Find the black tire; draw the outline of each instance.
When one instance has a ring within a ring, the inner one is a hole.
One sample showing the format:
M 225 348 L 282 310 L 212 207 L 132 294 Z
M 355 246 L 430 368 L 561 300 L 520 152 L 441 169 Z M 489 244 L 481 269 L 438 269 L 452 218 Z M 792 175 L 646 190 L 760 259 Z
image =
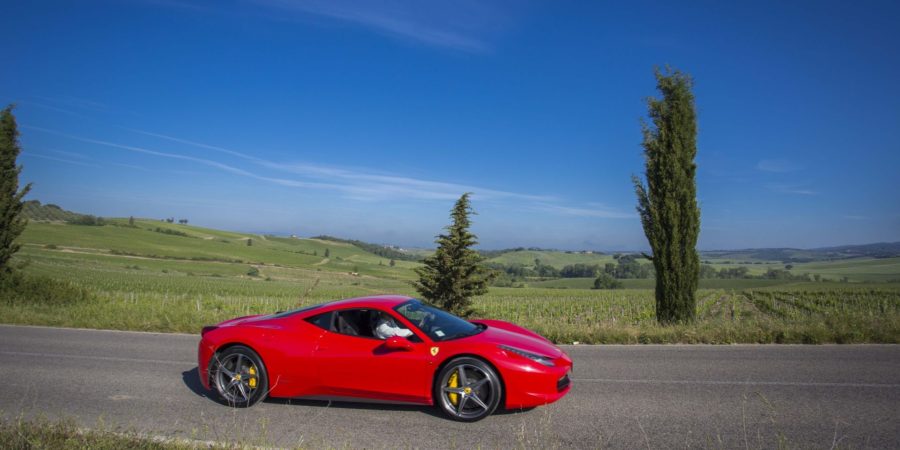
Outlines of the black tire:
M 493 368 L 482 360 L 470 357 L 461 357 L 452 360 L 439 372 L 435 379 L 433 394 L 435 406 L 451 419 L 466 422 L 474 422 L 485 418 L 493 413 L 498 407 L 503 396 L 503 387 L 501 379 Z
M 266 369 L 260 357 L 251 349 L 242 345 L 235 345 L 215 354 L 210 364 L 209 370 L 211 382 L 211 386 L 215 389 L 223 403 L 235 407 L 249 407 L 264 399 L 268 392 L 268 378 Z

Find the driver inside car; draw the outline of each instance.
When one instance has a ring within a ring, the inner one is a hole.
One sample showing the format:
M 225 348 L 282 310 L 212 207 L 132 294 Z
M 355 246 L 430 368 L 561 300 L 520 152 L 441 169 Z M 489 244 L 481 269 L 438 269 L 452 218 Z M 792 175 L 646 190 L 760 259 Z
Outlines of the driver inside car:
M 394 336 L 407 337 L 413 335 L 412 331 L 400 325 L 398 325 L 394 319 L 386 314 L 381 314 L 374 329 L 374 335 L 381 339 L 386 339 Z

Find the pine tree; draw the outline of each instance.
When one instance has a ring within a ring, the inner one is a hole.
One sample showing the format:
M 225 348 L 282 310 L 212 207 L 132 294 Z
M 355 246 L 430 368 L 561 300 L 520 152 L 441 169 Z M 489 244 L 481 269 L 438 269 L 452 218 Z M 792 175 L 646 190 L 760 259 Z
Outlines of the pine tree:
M 23 204 L 22 200 L 31 188 L 31 183 L 19 190 L 19 175 L 22 167 L 16 165 L 17 158 L 21 150 L 19 145 L 16 119 L 12 112 L 13 106 L 11 105 L 0 111 L 0 277 L 10 273 L 9 261 L 21 247 L 14 242 L 24 229 L 27 222 L 21 215 Z
M 663 94 L 661 99 L 647 99 L 652 126 L 642 123 L 646 185 L 635 175 L 633 180 L 638 200 L 637 210 L 652 251 L 651 259 L 656 272 L 656 315 L 659 323 L 678 323 L 694 321 L 696 311 L 696 292 L 699 276 L 699 257 L 696 251 L 700 222 L 700 211 L 697 201 L 695 175 L 696 137 L 697 133 L 696 116 L 692 91 L 693 81 L 689 75 L 667 68 L 664 73 L 656 69 L 657 89 Z
M 489 283 L 497 274 L 481 265 L 483 258 L 472 247 L 477 244 L 477 237 L 469 231 L 470 224 L 469 215 L 474 214 L 469 203 L 469 193 L 464 193 L 456 203 L 451 213 L 452 223 L 446 227 L 447 233 L 437 236 L 436 242 L 438 246 L 434 254 L 424 260 L 424 267 L 415 269 L 420 279 L 412 284 L 425 300 L 443 309 L 464 317 L 469 316 L 474 312 L 471 307 L 471 297 L 487 293 Z

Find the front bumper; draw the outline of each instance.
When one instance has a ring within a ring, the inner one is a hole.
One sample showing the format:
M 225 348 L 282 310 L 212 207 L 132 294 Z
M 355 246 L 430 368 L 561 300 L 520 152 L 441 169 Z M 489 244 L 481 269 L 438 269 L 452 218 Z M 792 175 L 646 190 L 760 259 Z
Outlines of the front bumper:
M 518 409 L 539 406 L 555 402 L 565 396 L 571 389 L 571 363 L 558 366 L 536 369 L 532 367 L 520 367 L 513 371 L 500 369 L 504 377 L 504 382 L 506 389 L 506 395 L 505 408 L 510 409 Z

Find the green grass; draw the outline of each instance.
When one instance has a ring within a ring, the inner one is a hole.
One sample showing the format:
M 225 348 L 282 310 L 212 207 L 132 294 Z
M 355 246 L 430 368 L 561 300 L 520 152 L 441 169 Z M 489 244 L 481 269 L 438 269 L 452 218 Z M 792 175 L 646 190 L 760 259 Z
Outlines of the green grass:
M 153 439 L 134 432 L 118 433 L 100 430 L 86 430 L 78 428 L 72 421 L 49 421 L 45 419 L 25 420 L 20 418 L 11 420 L 0 419 L 0 442 L 4 448 L 15 449 L 45 449 L 49 450 L 78 449 L 107 450 L 131 449 L 148 450 L 174 450 L 208 448 L 197 443 L 164 439 Z
M 18 295 L 12 287 L 0 293 L 0 321 L 7 323 L 134 330 L 196 333 L 201 327 L 240 315 L 273 312 L 309 304 L 356 296 L 389 293 L 413 295 L 414 262 L 397 261 L 397 267 L 389 267 L 386 260 L 349 244 L 312 240 L 249 235 L 139 219 L 133 229 L 120 219 L 102 227 L 31 223 L 22 237 L 23 248 L 14 260 L 21 267 L 28 295 Z M 530 280 L 526 288 L 494 288 L 474 302 L 481 316 L 513 321 L 559 342 L 612 343 L 664 342 L 900 342 L 900 283 L 789 282 L 774 280 L 701 280 L 699 322 L 689 326 L 660 327 L 654 320 L 653 280 L 624 280 L 626 290 L 591 290 L 593 279 Z M 879 260 L 867 259 L 809 263 L 809 269 L 861 279 L 896 279 L 897 258 Z M 185 236 L 154 232 L 155 227 L 177 230 Z M 559 253 L 565 257 L 606 258 L 602 256 Z
M 656 324 L 653 313 L 654 295 L 650 289 L 597 290 L 492 288 L 490 293 L 475 300 L 480 316 L 512 321 L 540 333 L 557 342 L 612 343 L 687 342 L 724 343 L 749 342 L 763 343 L 900 342 L 900 288 L 896 285 L 850 285 L 821 283 L 817 286 L 775 287 L 740 291 L 717 289 L 700 290 L 699 323 L 691 326 L 662 327 Z M 70 283 L 88 291 L 91 295 L 74 302 L 0 302 L 3 322 L 12 323 L 95 328 L 195 333 L 203 326 L 241 315 L 271 312 L 341 298 L 380 293 L 414 294 L 404 281 L 352 276 L 331 272 L 312 273 L 317 277 L 301 278 L 296 269 L 277 268 L 273 282 L 247 277 L 174 274 L 122 267 L 51 267 L 34 261 L 30 271 L 43 267 L 43 276 L 68 279 Z
M 655 320 L 653 291 L 631 289 L 602 291 L 584 290 L 529 289 L 527 295 L 516 293 L 522 289 L 493 289 L 491 293 L 478 299 L 476 303 L 484 315 L 509 320 L 536 331 L 557 342 L 613 343 L 803 343 L 900 342 L 900 286 L 869 285 L 860 287 L 790 288 L 769 288 L 762 290 L 729 291 L 718 289 L 699 290 L 698 323 L 687 326 L 659 326 Z

